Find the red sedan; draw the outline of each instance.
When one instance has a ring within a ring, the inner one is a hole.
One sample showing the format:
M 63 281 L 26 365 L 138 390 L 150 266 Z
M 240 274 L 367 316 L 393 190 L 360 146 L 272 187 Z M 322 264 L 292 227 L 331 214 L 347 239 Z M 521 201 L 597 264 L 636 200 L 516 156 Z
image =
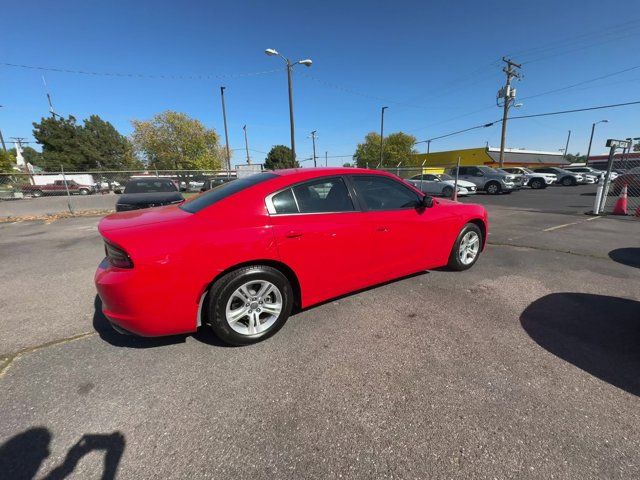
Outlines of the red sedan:
M 105 315 L 117 330 L 145 336 L 158 336 L 193 332 L 202 324 L 208 324 L 223 341 L 238 345 L 254 342 L 276 332 L 285 322 L 294 308 L 303 308 L 366 287 L 424 270 L 447 265 L 453 270 L 465 270 L 475 263 L 484 246 L 488 227 L 486 210 L 481 206 L 433 199 L 390 174 L 371 170 L 347 168 L 296 169 L 262 173 L 236 180 L 204 193 L 181 204 L 109 215 L 100 222 L 99 230 L 105 241 L 106 256 L 96 272 L 95 281 Z

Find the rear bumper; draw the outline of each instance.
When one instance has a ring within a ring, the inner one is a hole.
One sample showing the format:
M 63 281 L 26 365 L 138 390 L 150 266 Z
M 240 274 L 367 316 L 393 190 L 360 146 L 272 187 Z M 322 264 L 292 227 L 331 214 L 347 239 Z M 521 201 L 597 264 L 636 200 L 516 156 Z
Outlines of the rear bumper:
M 164 281 L 160 276 L 141 271 L 137 267 L 133 269 L 123 269 L 112 267 L 105 258 L 97 268 L 94 279 L 97 291 L 102 303 L 102 312 L 116 330 L 123 330 L 137 335 L 152 337 L 194 332 L 197 328 L 197 304 L 185 301 L 183 292 L 177 291 L 169 281 Z

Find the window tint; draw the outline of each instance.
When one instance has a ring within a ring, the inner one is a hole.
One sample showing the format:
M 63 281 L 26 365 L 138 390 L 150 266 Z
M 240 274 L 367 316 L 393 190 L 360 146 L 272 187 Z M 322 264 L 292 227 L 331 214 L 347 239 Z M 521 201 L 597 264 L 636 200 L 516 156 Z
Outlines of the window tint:
M 273 196 L 272 200 L 276 213 L 281 214 L 294 213 L 298 213 L 297 206 L 291 189 L 287 189 Z
M 389 210 L 416 207 L 419 198 L 418 194 L 396 181 L 385 177 L 363 176 L 354 176 L 353 179 L 355 188 L 358 194 L 365 202 L 369 210 Z
M 148 193 L 171 192 L 176 192 L 177 188 L 171 180 L 147 179 L 142 180 L 135 180 L 131 181 L 126 184 L 124 194 L 140 193 Z
M 255 174 L 226 183 L 214 189 L 208 191 L 190 199 L 183 203 L 179 208 L 191 213 L 195 213 L 221 200 L 250 187 L 263 182 L 277 177 L 275 173 L 264 172 Z
M 322 179 L 293 187 L 293 191 L 300 213 L 336 212 L 353 211 L 354 207 L 343 179 L 339 178 L 334 178 L 330 179 Z

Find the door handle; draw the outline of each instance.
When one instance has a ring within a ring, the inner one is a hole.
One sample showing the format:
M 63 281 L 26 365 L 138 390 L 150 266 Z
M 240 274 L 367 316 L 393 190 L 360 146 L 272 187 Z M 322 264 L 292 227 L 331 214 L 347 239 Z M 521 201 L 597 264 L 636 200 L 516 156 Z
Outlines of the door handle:
M 287 238 L 297 238 L 302 236 L 303 235 L 302 232 L 291 230 L 293 231 L 289 231 L 285 236 Z
M 389 229 L 385 226 L 380 226 L 376 228 L 377 231 L 382 232 L 387 232 L 388 230 Z

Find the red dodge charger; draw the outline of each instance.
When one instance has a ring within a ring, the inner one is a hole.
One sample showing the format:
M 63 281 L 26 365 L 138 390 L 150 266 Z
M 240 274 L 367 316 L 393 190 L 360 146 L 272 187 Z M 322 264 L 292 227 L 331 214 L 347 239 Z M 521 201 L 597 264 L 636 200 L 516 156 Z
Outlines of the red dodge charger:
M 294 307 L 303 308 L 366 287 L 424 270 L 447 265 L 454 270 L 466 270 L 475 263 L 484 246 L 488 227 L 486 210 L 481 206 L 431 198 L 391 174 L 364 169 L 342 168 L 284 170 L 260 173 L 228 183 L 188 200 L 181 204 L 109 215 L 100 222 L 99 231 L 104 238 L 106 254 L 94 277 L 104 313 L 116 330 L 146 336 L 158 336 L 193 332 L 203 324 L 209 325 L 223 341 L 237 345 L 254 342 L 274 333 L 284 324 Z

